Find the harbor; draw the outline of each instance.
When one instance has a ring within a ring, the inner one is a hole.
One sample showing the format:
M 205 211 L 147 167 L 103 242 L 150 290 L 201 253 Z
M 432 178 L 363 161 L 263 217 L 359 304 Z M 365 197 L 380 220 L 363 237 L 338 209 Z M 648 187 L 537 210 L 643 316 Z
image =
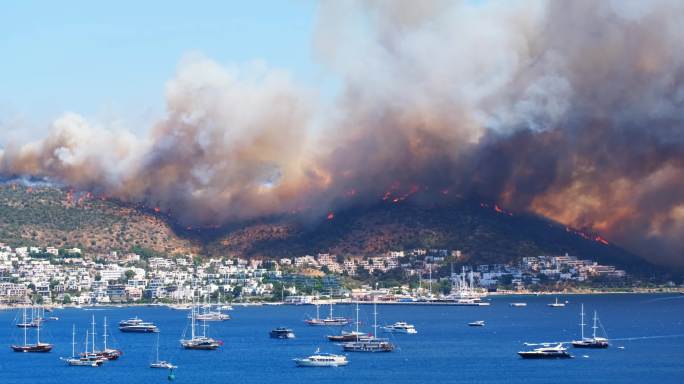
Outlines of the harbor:
M 31 354 L 14 353 L 8 347 L 0 349 L 0 381 L 18 383 L 87 383 L 93 381 L 151 383 L 168 381 L 169 369 L 149 369 L 152 363 L 163 361 L 177 367 L 173 372 L 176 383 L 223 383 L 227 382 L 254 383 L 278 381 L 286 384 L 310 380 L 331 383 L 341 380 L 357 381 L 378 375 L 394 383 L 414 383 L 426 380 L 444 382 L 481 382 L 501 380 L 516 383 L 548 383 L 550 370 L 561 370 L 564 374 L 552 376 L 555 383 L 584 383 L 584 373 L 593 370 L 597 381 L 630 382 L 637 377 L 644 383 L 678 383 L 681 376 L 682 344 L 684 340 L 684 296 L 678 295 L 558 295 L 559 302 L 568 302 L 564 308 L 551 308 L 547 304 L 555 302 L 555 296 L 525 296 L 526 307 L 514 307 L 509 304 L 521 299 L 497 296 L 486 298 L 492 305 L 483 307 L 432 305 L 409 306 L 377 304 L 378 328 L 404 322 L 415 327 L 417 334 L 379 332 L 396 347 L 392 353 L 344 353 L 342 342 L 329 342 L 326 337 L 356 328 L 356 304 L 334 304 L 334 314 L 353 320 L 345 327 L 311 327 L 303 321 L 315 315 L 315 305 L 235 306 L 229 322 L 211 322 L 206 335 L 224 343 L 214 351 L 195 351 L 183 349 L 179 342 L 190 321 L 188 313 L 163 306 L 139 307 L 95 307 L 55 309 L 54 313 L 61 320 L 48 322 L 41 330 L 41 339 L 49 340 L 53 347 L 51 353 Z M 520 357 L 518 352 L 542 347 L 528 344 L 582 339 L 581 318 L 583 304 L 585 313 L 586 337 L 591 337 L 595 309 L 606 332 L 599 330 L 597 336 L 606 336 L 611 343 L 608 349 L 583 350 L 563 345 L 574 358 L 551 361 L 529 361 Z M 96 351 L 104 347 L 102 335 L 105 315 L 112 329 L 106 345 L 123 352 L 117 360 L 104 362 L 100 367 L 78 369 L 67 366 L 60 358 L 72 355 L 72 338 L 75 324 L 76 356 L 83 350 L 85 332 L 92 333 L 93 315 L 96 322 Z M 300 369 L 292 359 L 311 357 L 318 348 L 321 354 L 346 355 L 347 365 L 329 369 Z M 15 327 L 13 322 L 23 320 L 21 311 L 0 311 L 1 336 L 4 341 L 23 340 L 23 329 Z M 160 333 L 121 333 L 111 325 L 136 317 L 157 326 Z M 359 305 L 360 332 L 373 333 L 374 311 L 372 302 Z M 297 335 L 281 341 L 270 337 L 269 332 L 283 326 Z M 485 327 L 467 327 L 468 323 L 481 320 L 487 322 Z M 19 376 L 19 371 L 30 369 L 31 377 Z M 644 359 L 644 350 L 650 351 L 650 359 Z M 197 335 L 201 336 L 203 331 L 199 321 Z

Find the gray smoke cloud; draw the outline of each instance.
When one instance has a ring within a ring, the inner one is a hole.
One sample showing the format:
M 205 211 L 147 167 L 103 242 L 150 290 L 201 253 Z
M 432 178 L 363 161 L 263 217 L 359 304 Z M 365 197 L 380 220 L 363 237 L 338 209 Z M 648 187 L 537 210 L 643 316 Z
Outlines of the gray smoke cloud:
M 535 212 L 577 228 L 590 228 L 652 260 L 667 264 L 684 264 L 684 243 L 679 236 L 684 228 L 684 114 L 684 56 L 682 52 L 684 5 L 676 1 L 470 2 L 436 1 L 321 2 L 313 43 L 321 64 L 341 80 L 342 88 L 332 108 L 321 106 L 315 91 L 294 82 L 286 73 L 259 62 L 228 69 L 203 56 L 192 55 L 183 60 L 166 90 L 167 115 L 144 138 L 110 127 L 101 127 L 75 114 L 66 114 L 55 121 L 48 136 L 33 142 L 6 146 L 0 160 L 0 169 L 6 174 L 49 176 L 67 184 L 169 211 L 181 222 L 196 225 L 217 225 L 274 214 L 302 212 L 317 216 L 353 205 L 389 200 L 442 204 L 456 197 L 491 200 L 511 209 Z

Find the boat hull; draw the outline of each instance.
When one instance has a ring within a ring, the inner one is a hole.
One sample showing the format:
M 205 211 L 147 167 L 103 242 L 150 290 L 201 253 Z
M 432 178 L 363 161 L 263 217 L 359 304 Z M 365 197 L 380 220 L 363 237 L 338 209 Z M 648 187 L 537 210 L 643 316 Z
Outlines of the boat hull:
M 298 367 L 334 367 L 345 366 L 349 363 L 346 361 L 344 361 L 332 363 L 328 362 L 324 363 L 318 362 L 314 362 L 306 360 L 300 359 L 295 360 L 295 362 Z
M 523 359 L 563 359 L 572 358 L 571 354 L 565 353 L 546 353 L 526 352 L 517 352 Z
M 575 348 L 596 349 L 605 349 L 609 347 L 609 343 L 604 341 L 596 342 L 586 342 L 578 341 L 576 342 L 572 342 L 572 346 Z
M 53 346 L 50 344 L 39 344 L 37 345 L 12 345 L 11 347 L 14 352 L 29 353 L 46 353 L 51 351 Z

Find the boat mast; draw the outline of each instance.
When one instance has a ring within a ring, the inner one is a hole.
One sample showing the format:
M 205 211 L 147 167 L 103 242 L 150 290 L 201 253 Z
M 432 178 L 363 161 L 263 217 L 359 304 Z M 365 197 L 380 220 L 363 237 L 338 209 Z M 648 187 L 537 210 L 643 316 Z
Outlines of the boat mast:
M 374 324 L 373 329 L 374 327 L 374 333 L 373 337 L 376 338 L 377 338 L 377 306 L 376 299 L 377 298 L 373 297 L 374 309 Z
M 107 349 L 107 318 L 105 315 L 104 320 L 104 335 L 103 333 L 104 341 L 104 351 L 108 350 Z
M 195 300 L 194 293 L 193 296 L 193 301 L 191 309 L 191 339 L 195 339 L 195 335 L 196 319 L 195 320 L 196 315 Z
M 36 345 L 38 346 L 40 343 L 40 329 L 41 321 L 37 321 L 36 324 L 37 325 L 36 332 L 37 330 L 36 337 Z
M 23 310 L 23 319 L 24 337 L 24 346 L 28 345 L 27 344 L 27 326 L 28 326 L 27 322 L 27 318 L 26 307 L 24 307 Z
M 332 296 L 333 298 L 332 288 L 330 288 L 330 300 L 329 317 L 332 321 L 333 317 L 333 301 Z
M 592 330 L 593 328 L 593 332 L 592 336 L 595 340 L 596 339 L 597 321 L 597 311 L 594 311 L 593 325 Z
M 95 353 L 95 342 L 96 336 L 95 327 L 95 323 L 94 314 L 92 317 L 92 324 L 91 322 L 92 328 L 92 353 Z
M 583 341 L 585 337 L 584 334 L 584 328 L 586 324 L 584 322 L 584 316 L 585 316 L 583 304 L 581 306 L 581 324 L 580 322 L 581 328 L 581 338 Z
M 357 300 L 356 307 L 356 336 L 358 342 L 359 330 L 359 304 Z
M 72 325 L 72 353 L 71 357 L 74 358 L 75 358 L 75 348 L 76 344 L 75 339 L 75 325 L 76 324 Z
M 154 362 L 159 362 L 159 333 L 157 333 L 156 351 L 156 361 Z

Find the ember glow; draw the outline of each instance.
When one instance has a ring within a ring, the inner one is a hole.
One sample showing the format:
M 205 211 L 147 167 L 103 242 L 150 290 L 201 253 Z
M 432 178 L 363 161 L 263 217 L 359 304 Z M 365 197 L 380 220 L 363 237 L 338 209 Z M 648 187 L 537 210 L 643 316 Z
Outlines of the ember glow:
M 149 136 L 140 137 L 118 126 L 109 127 L 69 112 L 53 121 L 49 135 L 27 143 L 12 143 L 0 151 L 0 171 L 7 175 L 30 175 L 50 177 L 74 188 L 170 212 L 181 225 L 202 228 L 293 211 L 320 221 L 349 207 L 373 204 L 448 204 L 458 199 L 497 202 L 489 208 L 505 216 L 517 212 L 534 212 L 575 228 L 586 228 L 589 240 L 616 243 L 659 263 L 684 265 L 684 237 L 684 71 L 683 30 L 684 3 L 676 1 L 628 2 L 609 1 L 457 2 L 399 0 L 371 2 L 322 2 L 313 41 L 321 68 L 340 80 L 339 94 L 325 107 L 318 102 L 315 86 L 297 83 L 286 71 L 266 65 L 222 65 L 197 53 L 184 58 L 166 88 L 166 115 L 151 127 Z

